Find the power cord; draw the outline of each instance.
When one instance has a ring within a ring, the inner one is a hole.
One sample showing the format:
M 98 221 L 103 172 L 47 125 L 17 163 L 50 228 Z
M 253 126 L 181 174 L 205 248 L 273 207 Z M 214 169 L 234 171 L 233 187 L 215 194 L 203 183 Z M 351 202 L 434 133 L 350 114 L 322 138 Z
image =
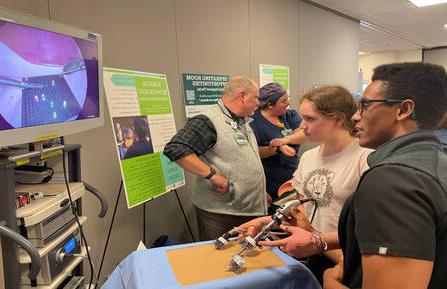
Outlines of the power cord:
M 278 201 L 284 202 L 284 198 L 285 199 L 289 200 L 290 196 L 297 195 L 298 195 L 298 193 L 296 189 L 292 189 L 290 190 L 285 192 L 279 197 L 272 201 L 272 205 L 275 210 L 281 206 L 279 205 L 274 204 L 278 202 L 280 202 Z M 312 223 L 317 211 L 318 207 L 318 203 L 316 199 L 312 198 L 308 198 L 304 199 L 300 199 L 301 203 L 302 204 L 309 202 L 313 202 L 314 203 L 314 207 L 310 221 L 310 223 Z
M 317 200 L 312 198 L 307 198 L 309 199 L 305 199 L 301 200 L 302 205 L 303 204 L 308 202 L 312 202 L 314 203 L 314 207 L 310 221 L 310 223 L 312 223 L 315 216 L 316 212 L 318 208 L 318 204 Z
M 68 180 L 67 177 L 66 163 L 65 159 L 66 153 L 64 149 L 63 151 L 62 157 L 63 165 L 63 169 L 64 179 L 71 208 L 72 208 L 72 212 L 75 217 L 77 224 L 81 234 L 81 237 L 85 244 L 89 263 L 91 272 L 90 280 L 89 284 L 88 289 L 90 289 L 93 282 L 93 277 L 95 274 L 93 263 L 90 255 L 88 243 L 86 239 L 77 213 L 72 198 Z M 61 138 L 61 143 L 64 144 L 63 138 Z
M 122 179 L 120 185 L 119 189 L 115 203 L 114 212 L 113 210 L 112 219 L 109 228 L 105 246 L 103 252 L 101 259 L 101 261 L 97 277 L 96 278 L 95 288 L 97 288 L 97 285 L 100 279 L 101 272 L 102 270 L 103 264 L 107 250 L 111 234 L 112 229 L 114 222 L 117 210 L 117 208 L 121 194 L 123 186 L 123 182 Z

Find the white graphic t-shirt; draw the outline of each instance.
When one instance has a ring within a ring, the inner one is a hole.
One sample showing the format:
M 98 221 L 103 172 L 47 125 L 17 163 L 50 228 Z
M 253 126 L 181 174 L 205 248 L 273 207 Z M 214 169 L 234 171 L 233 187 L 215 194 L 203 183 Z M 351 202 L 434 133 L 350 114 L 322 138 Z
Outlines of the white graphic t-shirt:
M 293 186 L 300 194 L 304 198 L 312 198 L 317 200 L 318 204 L 318 208 L 312 224 L 317 230 L 324 232 L 336 231 L 338 227 L 338 221 L 341 210 L 347 198 L 353 193 L 357 186 L 363 172 L 368 169 L 366 158 L 372 150 L 360 147 L 357 139 L 349 145 L 341 151 L 334 155 L 325 157 L 320 155 L 321 145 L 315 148 L 305 152 L 300 159 L 299 165 L 293 176 Z M 310 219 L 314 208 L 313 201 L 305 204 L 307 217 Z

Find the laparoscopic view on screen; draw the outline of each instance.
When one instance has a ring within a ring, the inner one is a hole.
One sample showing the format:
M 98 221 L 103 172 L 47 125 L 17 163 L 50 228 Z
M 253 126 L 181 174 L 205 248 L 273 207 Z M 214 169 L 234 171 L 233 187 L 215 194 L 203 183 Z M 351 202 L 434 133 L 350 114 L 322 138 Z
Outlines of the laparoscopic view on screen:
M 0 130 L 4 130 L 77 120 L 98 117 L 99 111 L 98 64 L 96 43 L 91 41 L 0 20 L 0 83 Z

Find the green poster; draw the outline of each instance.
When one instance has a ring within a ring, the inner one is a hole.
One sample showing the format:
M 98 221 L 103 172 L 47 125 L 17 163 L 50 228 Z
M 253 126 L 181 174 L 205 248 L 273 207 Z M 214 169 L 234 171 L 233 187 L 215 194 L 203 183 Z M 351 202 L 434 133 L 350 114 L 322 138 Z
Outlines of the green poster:
M 187 73 L 183 73 L 183 82 L 184 96 L 186 115 L 188 118 L 201 113 L 209 105 L 213 105 L 221 98 L 222 92 L 227 82 L 229 77 L 225 75 L 197 74 Z
M 184 175 L 183 169 L 177 165 L 178 164 L 172 162 L 162 153 L 160 153 L 165 183 L 166 187 L 183 182 L 185 178 Z
M 134 78 L 136 87 L 141 114 L 146 115 L 172 114 L 171 105 L 167 86 L 167 82 L 166 78 L 152 77 L 145 77 L 135 76 Z
M 290 90 L 289 81 L 290 83 L 289 67 L 287 66 L 271 65 L 265 64 L 261 64 L 259 65 L 260 71 L 260 86 L 262 86 L 272 82 L 275 82 L 281 84 L 290 94 Z
M 161 193 L 165 192 L 165 186 L 162 166 L 160 158 L 160 153 L 154 153 L 128 159 L 122 160 L 122 165 L 124 176 L 124 180 L 127 191 L 128 205 L 131 207 L 151 199 Z
M 276 68 L 272 69 L 273 78 L 273 82 L 274 82 L 281 84 L 286 90 L 289 90 L 289 69 L 287 68 Z

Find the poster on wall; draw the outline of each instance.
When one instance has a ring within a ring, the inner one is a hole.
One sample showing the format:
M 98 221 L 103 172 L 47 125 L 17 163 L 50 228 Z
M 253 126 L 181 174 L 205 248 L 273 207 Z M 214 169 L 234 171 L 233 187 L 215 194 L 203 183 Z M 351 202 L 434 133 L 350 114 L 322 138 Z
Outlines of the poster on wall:
M 186 73 L 182 73 L 183 81 L 184 99 L 185 105 L 186 117 L 189 118 L 199 114 L 209 106 L 215 104 L 220 99 L 223 90 L 229 78 L 227 75 L 198 74 Z
M 269 83 L 275 82 L 281 84 L 287 91 L 289 95 L 290 93 L 289 80 L 289 66 L 284 66 L 264 64 L 260 64 L 259 66 L 260 74 L 260 87 L 261 87 Z
M 165 145 L 176 132 L 175 124 L 166 75 L 110 68 L 104 67 L 104 86 L 112 123 L 118 157 L 125 190 L 128 208 L 131 208 L 148 201 L 169 191 L 180 187 L 185 184 L 184 172 L 176 163 L 172 163 L 162 152 Z

